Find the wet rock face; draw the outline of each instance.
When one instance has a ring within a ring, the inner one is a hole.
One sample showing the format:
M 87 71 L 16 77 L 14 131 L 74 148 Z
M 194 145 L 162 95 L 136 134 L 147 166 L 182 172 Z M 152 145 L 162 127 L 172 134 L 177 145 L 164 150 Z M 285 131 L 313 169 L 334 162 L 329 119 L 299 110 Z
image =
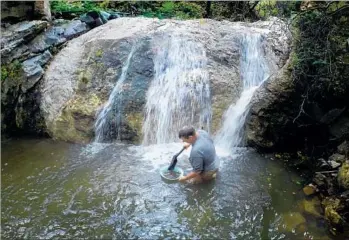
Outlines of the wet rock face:
M 28 48 L 26 47 L 25 43 L 29 42 L 32 39 L 46 28 L 48 24 L 46 21 L 34 21 L 28 22 L 17 23 L 7 28 L 2 28 L 1 51 L 2 63 L 8 63 L 15 59 L 15 58 L 20 56 L 29 54 Z
M 80 21 L 73 21 L 57 20 L 49 24 L 47 21 L 26 21 L 4 27 L 2 27 L 1 50 L 2 62 L 2 93 L 1 106 L 2 132 L 12 134 L 16 132 L 37 135 L 44 135 L 46 131 L 40 107 L 41 99 L 41 93 L 40 89 L 42 76 L 44 75 L 45 67 L 51 60 L 55 52 L 57 52 L 64 42 L 85 32 L 89 29 Z
M 2 28 L 1 50 L 3 69 L 7 71 L 9 77 L 2 81 L 2 130 L 16 129 L 33 133 L 47 133 L 54 138 L 80 142 L 93 139 L 93 126 L 96 115 L 104 105 L 121 74 L 124 64 L 133 45 L 138 45 L 126 75 L 116 112 L 122 115 L 121 125 L 112 122 L 116 115 L 110 115 L 111 129 L 109 139 L 115 139 L 116 128 L 121 129 L 120 139 L 135 142 L 142 139 L 142 127 L 147 90 L 154 76 L 154 57 L 159 39 L 166 41 L 166 37 L 175 32 L 184 35 L 189 41 L 198 42 L 204 46 L 207 59 L 207 71 L 209 75 L 212 110 L 211 131 L 215 133 L 220 127 L 222 116 L 229 105 L 236 101 L 241 91 L 240 67 L 241 49 L 241 40 L 244 35 L 257 33 L 263 35 L 262 49 L 269 61 L 270 71 L 277 71 L 287 58 L 289 38 L 283 22 L 273 18 L 269 22 L 247 23 L 234 23 L 226 21 L 219 22 L 212 20 L 178 21 L 136 18 L 122 18 L 110 22 L 87 33 L 90 29 L 87 25 L 79 20 L 68 21 L 64 20 L 56 20 L 52 22 L 40 21 L 23 22 Z M 87 105 L 92 110 L 84 118 L 75 107 L 69 109 L 68 104 L 79 103 L 82 109 Z M 100 100 L 92 104 L 85 96 L 95 96 Z M 78 39 L 70 40 L 82 34 Z
M 60 118 L 63 110 L 68 111 L 65 107 L 70 100 L 88 94 L 95 94 L 101 100 L 101 104 L 92 111 L 90 118 L 95 118 L 106 102 L 112 90 L 120 76 L 127 57 L 135 43 L 139 46 L 132 57 L 119 98 L 119 102 L 114 112 L 122 115 L 121 123 L 115 122 L 115 115 L 111 114 L 108 116 L 111 128 L 108 138 L 113 139 L 116 134 L 116 128 L 121 129 L 120 139 L 134 142 L 141 140 L 144 105 L 146 101 L 146 94 L 154 75 L 154 57 L 156 53 L 156 40 L 164 34 L 170 35 L 172 31 L 183 34 L 191 41 L 200 42 L 205 47 L 207 59 L 207 70 L 209 74 L 212 106 L 212 132 L 216 131 L 220 126 L 223 113 L 237 98 L 241 90 L 240 69 L 241 45 L 241 39 L 244 34 L 260 33 L 264 36 L 263 48 L 267 58 L 270 57 L 269 65 L 272 71 L 276 71 L 288 55 L 288 38 L 283 28 L 284 24 L 274 19 L 274 24 L 258 24 L 219 22 L 213 20 L 197 21 L 182 21 L 145 19 L 139 18 L 121 18 L 110 22 L 87 33 L 69 42 L 65 48 L 57 55 L 46 71 L 43 81 L 42 89 L 43 99 L 41 107 L 49 134 L 54 137 L 63 138 L 56 135 L 57 129 L 57 119 L 60 119 L 59 127 L 69 126 L 60 123 L 64 120 Z M 82 137 L 67 137 L 72 141 L 77 141 Z M 65 121 L 71 121 L 67 117 Z M 88 129 L 94 129 L 90 125 Z M 61 129 L 62 133 L 67 132 Z M 273 26 L 273 31 L 269 26 Z M 94 135 L 92 131 L 89 135 Z
M 291 72 L 289 68 L 289 63 L 285 63 L 287 64 L 278 72 L 270 77 L 255 93 L 251 103 L 251 109 L 246 121 L 246 133 L 247 143 L 251 146 L 258 148 L 271 150 L 277 148 L 282 149 L 287 148 L 288 144 L 296 137 L 296 133 L 290 133 L 290 135 L 283 135 L 278 132 L 292 124 L 292 120 L 289 116 L 288 111 L 295 108 L 294 103 L 288 100 L 294 95 L 294 85 L 291 79 Z M 287 108 L 282 105 L 284 102 L 288 102 Z M 287 141 L 284 139 L 290 139 Z
M 93 92 L 97 94 L 103 101 L 95 110 L 97 110 L 90 116 L 94 119 L 95 117 L 107 102 L 112 90 L 120 79 L 125 62 L 129 55 L 132 48 L 135 48 L 135 52 L 131 57 L 130 64 L 127 69 L 126 76 L 121 86 L 121 92 L 117 95 L 118 100 L 113 109 L 108 115 L 106 121 L 110 123 L 108 132 L 105 141 L 112 141 L 118 137 L 123 140 L 133 142 L 139 142 L 141 134 L 141 124 L 143 120 L 143 109 L 146 97 L 146 93 L 153 76 L 153 64 L 149 38 L 145 38 L 135 41 L 132 39 L 125 39 L 115 42 L 111 40 L 104 40 L 92 42 L 86 46 L 83 59 L 87 59 L 82 64 L 81 70 L 79 74 L 79 78 L 77 94 L 81 96 Z M 125 119 L 121 122 L 121 126 L 118 126 L 117 120 L 119 114 Z M 91 133 L 93 134 L 93 128 Z

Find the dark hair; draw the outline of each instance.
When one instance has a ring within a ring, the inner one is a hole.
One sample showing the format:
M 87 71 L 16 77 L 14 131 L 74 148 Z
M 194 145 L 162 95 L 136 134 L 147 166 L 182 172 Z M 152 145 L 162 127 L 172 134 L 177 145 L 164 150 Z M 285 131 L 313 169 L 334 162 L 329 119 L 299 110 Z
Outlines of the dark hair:
M 186 126 L 182 128 L 179 132 L 179 138 L 183 138 L 181 137 L 187 138 L 191 136 L 194 136 L 195 135 L 195 131 L 194 127 L 192 127 Z

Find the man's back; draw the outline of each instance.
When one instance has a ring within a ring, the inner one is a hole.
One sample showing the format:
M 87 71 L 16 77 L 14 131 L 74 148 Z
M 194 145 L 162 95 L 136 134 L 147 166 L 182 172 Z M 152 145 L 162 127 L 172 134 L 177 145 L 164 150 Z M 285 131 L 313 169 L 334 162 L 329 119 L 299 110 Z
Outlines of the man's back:
M 216 153 L 213 141 L 207 132 L 202 130 L 198 130 L 197 133 L 198 133 L 198 137 L 197 139 L 192 146 L 191 154 L 189 159 L 194 171 L 200 172 L 204 171 L 204 172 L 216 170 L 217 169 L 216 162 Z

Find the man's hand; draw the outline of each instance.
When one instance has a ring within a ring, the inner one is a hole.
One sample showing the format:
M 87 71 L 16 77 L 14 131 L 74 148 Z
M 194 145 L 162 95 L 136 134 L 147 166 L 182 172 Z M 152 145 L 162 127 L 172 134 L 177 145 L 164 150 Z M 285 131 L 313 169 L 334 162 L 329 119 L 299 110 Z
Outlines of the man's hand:
M 178 180 L 178 181 L 183 182 L 184 182 L 188 179 L 184 176 L 181 176 Z
M 191 144 L 190 143 L 184 142 L 183 145 L 184 148 L 187 149 L 189 148 Z

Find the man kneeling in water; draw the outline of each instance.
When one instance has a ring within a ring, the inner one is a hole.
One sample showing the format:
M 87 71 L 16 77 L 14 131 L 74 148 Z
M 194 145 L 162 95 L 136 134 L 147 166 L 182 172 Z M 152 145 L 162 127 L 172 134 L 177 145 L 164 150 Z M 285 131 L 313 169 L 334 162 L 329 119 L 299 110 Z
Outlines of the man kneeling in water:
M 185 181 L 190 180 L 194 183 L 200 183 L 204 181 L 208 181 L 214 179 L 218 170 L 217 162 L 217 158 L 215 148 L 212 140 L 209 135 L 206 131 L 202 130 L 195 131 L 194 127 L 183 127 L 179 132 L 179 137 L 184 143 L 184 147 L 187 148 L 192 144 L 192 148 L 189 159 L 191 165 L 194 170 L 187 175 L 180 178 L 179 177 L 179 181 Z

